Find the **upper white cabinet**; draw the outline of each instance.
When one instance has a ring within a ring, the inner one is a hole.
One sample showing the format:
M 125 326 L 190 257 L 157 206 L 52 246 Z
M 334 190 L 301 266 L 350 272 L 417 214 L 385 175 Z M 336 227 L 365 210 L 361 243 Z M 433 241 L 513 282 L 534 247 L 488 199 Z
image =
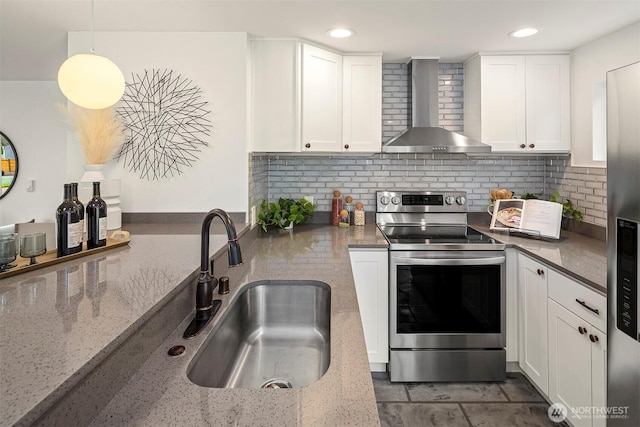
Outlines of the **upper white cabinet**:
M 295 40 L 263 40 L 257 39 L 252 41 L 252 116 L 253 130 L 252 134 L 253 146 L 252 151 L 261 152 L 291 152 L 300 151 L 299 139 L 300 131 L 300 69 L 299 65 L 301 45 Z
M 252 42 L 253 85 L 252 112 L 252 150 L 258 152 L 377 152 L 381 151 L 382 55 L 368 55 L 346 56 L 293 40 L 281 40 L 257 39 Z
M 342 90 L 343 60 L 341 55 L 309 45 L 303 45 L 302 80 L 302 145 L 304 150 L 315 151 L 341 151 L 342 137 L 342 103 L 343 95 Z
M 382 95 L 382 66 L 381 56 L 343 56 L 343 115 L 342 142 L 344 151 L 359 152 L 377 152 L 381 151 Z
M 570 151 L 570 88 L 569 55 L 484 55 L 475 57 L 465 63 L 465 75 L 464 134 L 470 137 L 491 145 L 494 152 L 528 153 L 565 153 Z

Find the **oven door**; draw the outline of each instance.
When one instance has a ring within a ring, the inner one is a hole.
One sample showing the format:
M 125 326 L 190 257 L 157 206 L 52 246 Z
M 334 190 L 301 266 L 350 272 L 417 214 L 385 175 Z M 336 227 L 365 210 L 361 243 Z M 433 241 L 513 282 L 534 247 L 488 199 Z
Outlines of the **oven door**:
M 506 259 L 504 251 L 390 251 L 390 347 L 398 349 L 484 349 L 505 347 L 505 295 Z

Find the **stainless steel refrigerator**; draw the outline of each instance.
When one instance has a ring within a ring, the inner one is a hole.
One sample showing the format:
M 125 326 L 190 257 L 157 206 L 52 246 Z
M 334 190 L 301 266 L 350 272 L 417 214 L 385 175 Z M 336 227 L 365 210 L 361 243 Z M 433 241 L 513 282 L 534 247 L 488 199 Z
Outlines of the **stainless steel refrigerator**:
M 640 268 L 639 246 L 640 222 L 640 62 L 607 72 L 607 201 L 608 205 L 607 242 L 608 271 L 607 276 L 608 302 L 608 335 L 607 390 L 608 426 L 640 426 L 640 336 L 639 331 L 640 297 L 638 286 L 638 276 Z

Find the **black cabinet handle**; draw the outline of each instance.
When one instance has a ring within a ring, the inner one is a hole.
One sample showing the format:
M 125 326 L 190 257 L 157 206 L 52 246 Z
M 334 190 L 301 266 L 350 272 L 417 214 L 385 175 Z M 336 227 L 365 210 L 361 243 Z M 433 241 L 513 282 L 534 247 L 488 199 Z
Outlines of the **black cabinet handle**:
M 520 144 L 520 148 L 522 149 L 526 148 L 526 145 L 524 144 Z
M 306 143 L 305 146 L 305 148 L 309 149 L 311 146 L 311 144 L 310 143 Z
M 535 149 L 535 144 L 531 143 L 530 145 L 529 143 L 529 148 L 533 149 L 534 147 Z
M 584 328 L 581 326 L 579 326 L 578 329 L 580 334 L 582 335 L 587 333 L 587 332 L 586 328 Z
M 599 339 L 597 335 L 590 334 L 589 337 L 591 341 L 591 342 L 595 343 L 599 341 Z
M 599 314 L 599 310 L 588 306 L 585 302 L 580 300 L 576 298 L 575 301 L 577 302 L 584 307 L 593 312 L 596 314 Z
M 344 148 L 348 150 L 349 148 L 349 144 L 345 144 L 344 147 Z
M 544 270 L 540 269 L 537 269 L 537 274 L 540 275 L 544 275 Z

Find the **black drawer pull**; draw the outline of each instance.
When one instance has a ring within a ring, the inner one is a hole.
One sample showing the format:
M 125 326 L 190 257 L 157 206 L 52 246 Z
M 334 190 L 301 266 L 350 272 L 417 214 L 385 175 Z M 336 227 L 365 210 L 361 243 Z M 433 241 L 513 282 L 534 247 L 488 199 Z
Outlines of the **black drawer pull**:
M 595 343 L 599 341 L 599 339 L 597 335 L 590 334 L 589 337 L 591 342 Z
M 583 335 L 587 333 L 587 329 L 582 327 L 583 326 L 579 326 L 578 329 L 580 334 Z
M 584 307 L 593 312 L 596 314 L 599 314 L 599 310 L 588 306 L 585 302 L 580 300 L 576 298 L 576 302 L 577 302 Z

